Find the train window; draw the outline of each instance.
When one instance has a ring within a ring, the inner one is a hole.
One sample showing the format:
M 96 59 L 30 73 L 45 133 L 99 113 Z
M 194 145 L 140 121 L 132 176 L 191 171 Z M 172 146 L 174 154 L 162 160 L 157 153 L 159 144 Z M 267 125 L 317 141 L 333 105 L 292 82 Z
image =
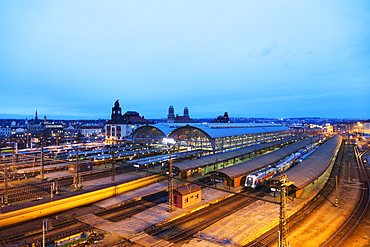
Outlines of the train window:
M 247 186 L 252 186 L 253 184 L 253 178 L 252 177 L 248 177 L 247 180 Z

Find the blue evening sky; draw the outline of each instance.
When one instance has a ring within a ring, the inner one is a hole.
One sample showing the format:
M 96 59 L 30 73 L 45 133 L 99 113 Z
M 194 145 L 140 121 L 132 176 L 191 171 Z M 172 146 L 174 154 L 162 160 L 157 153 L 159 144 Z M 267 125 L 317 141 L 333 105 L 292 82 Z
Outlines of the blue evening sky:
M 109 118 L 114 102 L 119 99 L 123 111 L 137 111 L 146 118 L 163 118 L 167 116 L 168 107 L 173 104 L 176 114 L 182 115 L 184 107 L 189 107 L 190 117 L 197 118 L 205 117 L 214 118 L 228 111 L 230 117 L 270 117 L 277 118 L 302 117 L 370 118 L 370 0 L 305 0 L 301 1 L 291 0 L 195 0 L 137 0 L 100 0 L 27 1 L 1 0 L 0 5 L 0 118 L 12 117 L 31 118 L 37 109 L 40 118 L 45 115 L 50 119 L 88 119 Z

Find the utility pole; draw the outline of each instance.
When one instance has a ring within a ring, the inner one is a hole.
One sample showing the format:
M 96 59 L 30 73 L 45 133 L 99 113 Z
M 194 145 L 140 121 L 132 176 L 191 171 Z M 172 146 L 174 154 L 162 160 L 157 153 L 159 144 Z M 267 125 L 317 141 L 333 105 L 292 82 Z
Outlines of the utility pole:
M 294 182 L 287 182 L 287 178 L 286 174 L 284 174 L 280 176 L 281 193 L 280 200 L 280 215 L 279 220 L 280 220 L 279 224 L 278 239 L 278 247 L 288 247 L 288 244 L 286 238 L 286 213 L 287 193 L 287 188 Z
M 74 182 L 73 184 L 76 189 L 79 189 L 80 187 L 80 181 L 79 164 L 79 158 L 78 145 L 76 148 L 76 156 L 75 169 Z
M 4 173 L 4 190 L 3 199 L 2 201 L 3 205 L 9 204 L 8 203 L 8 182 L 7 175 L 8 177 L 7 172 L 7 167 L 6 163 L 3 163 Z
M 112 146 L 111 147 L 112 164 L 112 183 L 116 182 L 115 181 L 115 175 L 116 171 L 115 162 L 115 154 L 113 148 L 112 150 Z
M 46 219 L 42 221 L 42 246 L 45 247 L 47 243 L 46 242 L 46 234 L 52 227 L 52 221 L 48 219 Z
M 339 203 L 338 192 L 338 177 L 337 174 L 335 180 L 336 178 L 335 186 L 336 184 L 336 196 L 335 201 L 335 205 L 337 208 Z
M 44 180 L 44 157 L 43 146 L 41 146 L 41 164 L 40 179 L 43 180 Z
M 173 204 L 173 183 L 172 166 L 172 157 L 170 157 L 169 164 L 169 174 L 168 191 L 168 212 L 172 212 L 174 211 Z
M 48 230 L 48 219 L 44 220 L 43 219 L 42 226 L 42 233 L 43 231 L 42 240 L 42 246 L 45 247 L 46 245 L 46 233 Z

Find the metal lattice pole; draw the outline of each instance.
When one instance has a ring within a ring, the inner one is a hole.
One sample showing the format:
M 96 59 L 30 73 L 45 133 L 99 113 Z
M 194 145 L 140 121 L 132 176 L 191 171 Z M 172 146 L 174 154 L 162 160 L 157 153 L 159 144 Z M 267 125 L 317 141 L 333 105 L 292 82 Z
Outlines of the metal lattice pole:
M 79 150 L 77 145 L 76 150 L 76 158 L 75 167 L 76 171 L 75 169 L 74 180 L 74 186 L 76 189 L 80 189 L 81 185 L 80 182 L 81 184 L 80 174 L 79 169 L 80 171 L 79 162 Z
M 287 188 L 289 185 L 289 183 L 287 183 L 287 176 L 284 174 L 280 176 L 281 189 L 280 204 L 280 219 L 278 237 L 279 242 L 278 245 L 280 247 L 287 247 L 288 245 L 286 239 L 286 206 L 287 200 L 286 196 L 287 192 Z
M 172 212 L 174 211 L 173 202 L 173 183 L 172 166 L 172 157 L 170 157 L 169 164 L 169 174 L 168 191 L 168 212 Z
M 4 173 L 4 192 L 3 199 L 2 203 L 5 205 L 8 204 L 8 177 L 7 168 L 8 170 L 6 163 L 3 163 Z
M 41 146 L 41 166 L 40 175 L 40 179 L 43 180 L 44 178 L 44 157 L 43 146 Z
M 116 167 L 115 164 L 115 155 L 114 148 L 113 150 L 111 145 L 111 149 L 112 163 L 112 181 L 114 184 L 115 180 Z

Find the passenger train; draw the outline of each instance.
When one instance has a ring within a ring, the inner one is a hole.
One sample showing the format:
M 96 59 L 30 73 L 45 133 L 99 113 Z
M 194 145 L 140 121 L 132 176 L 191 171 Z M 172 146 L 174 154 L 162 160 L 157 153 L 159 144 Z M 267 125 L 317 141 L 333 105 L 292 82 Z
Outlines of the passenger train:
M 300 162 L 310 154 L 318 148 L 318 145 L 319 144 L 315 143 L 308 146 L 302 150 L 291 155 L 278 163 L 274 165 L 270 165 L 263 169 L 253 173 L 247 175 L 245 182 L 245 187 L 254 188 L 259 185 L 264 181 L 287 170 L 295 164 L 295 162 Z

